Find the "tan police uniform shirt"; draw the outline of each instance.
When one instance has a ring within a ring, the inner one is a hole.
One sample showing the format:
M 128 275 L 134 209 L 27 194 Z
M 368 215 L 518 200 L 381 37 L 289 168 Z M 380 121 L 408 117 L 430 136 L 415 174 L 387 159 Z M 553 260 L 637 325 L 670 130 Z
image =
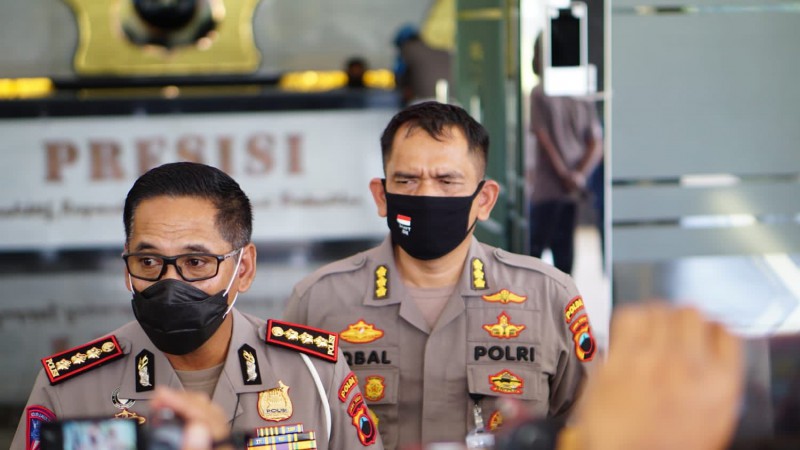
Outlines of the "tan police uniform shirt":
M 565 419 L 575 403 L 578 388 L 595 353 L 594 344 L 582 300 L 571 278 L 537 259 L 515 254 L 480 243 L 473 238 L 461 277 L 434 328 L 430 329 L 404 285 L 394 261 L 391 243 L 388 237 L 380 246 L 321 268 L 296 285 L 285 311 L 285 319 L 340 332 L 340 344 L 371 410 L 377 415 L 379 430 L 386 448 L 394 449 L 404 445 L 445 441 L 463 442 L 468 431 L 474 428 L 472 393 L 477 396 L 486 426 L 494 428 L 503 422 L 495 401 L 503 397 L 520 399 L 538 415 Z
M 336 363 L 309 356 L 321 381 L 329 404 L 332 424 L 329 442 L 324 403 L 311 373 L 299 351 L 265 344 L 266 322 L 233 309 L 233 333 L 224 366 L 216 385 L 212 400 L 223 408 L 230 421 L 232 429 L 252 432 L 258 427 L 302 424 L 304 431 L 315 431 L 318 449 L 353 449 L 363 447 L 358 434 L 368 428 L 372 421 L 366 423 L 355 402 L 360 394 L 356 388 L 342 401 L 339 397 L 339 388 L 351 372 L 341 354 Z M 113 332 L 123 354 L 121 358 L 71 377 L 53 386 L 43 370 L 39 373 L 11 446 L 15 450 L 24 449 L 28 443 L 32 424 L 35 429 L 43 419 L 59 420 L 92 417 L 138 417 L 146 420 L 152 413 L 148 404 L 154 393 L 153 388 L 160 385 L 183 390 L 180 380 L 164 355 L 152 343 L 137 322 L 131 322 Z M 371 449 L 382 449 L 381 437 L 377 436 Z M 251 356 L 244 358 L 244 350 Z M 105 342 L 98 341 L 98 348 Z

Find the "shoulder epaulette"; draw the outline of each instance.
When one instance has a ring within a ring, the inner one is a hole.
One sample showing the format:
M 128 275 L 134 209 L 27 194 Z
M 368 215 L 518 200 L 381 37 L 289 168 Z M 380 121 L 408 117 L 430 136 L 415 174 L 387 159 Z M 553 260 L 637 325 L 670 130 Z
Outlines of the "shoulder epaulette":
M 99 367 L 123 356 L 123 352 L 115 336 L 111 335 L 56 354 L 42 359 L 41 360 L 51 385 L 55 385 L 65 380 Z
M 302 295 L 314 284 L 329 275 L 354 271 L 364 267 L 368 259 L 366 253 L 362 252 L 340 260 L 333 262 L 321 267 L 303 279 L 295 285 L 295 291 Z
M 569 283 L 569 275 L 562 272 L 551 265 L 531 256 L 513 253 L 500 249 L 495 249 L 493 253 L 496 259 L 504 264 L 523 269 L 539 272 L 553 279 L 564 287 Z
M 291 349 L 323 359 L 334 362 L 338 360 L 338 335 L 324 330 L 297 324 L 270 319 L 267 324 L 266 339 L 267 344 Z

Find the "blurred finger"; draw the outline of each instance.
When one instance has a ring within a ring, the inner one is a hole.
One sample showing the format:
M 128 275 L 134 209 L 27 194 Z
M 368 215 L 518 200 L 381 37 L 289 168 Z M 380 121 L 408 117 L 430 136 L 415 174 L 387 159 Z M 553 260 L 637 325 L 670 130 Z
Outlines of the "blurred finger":
M 200 423 L 196 422 L 189 422 L 186 427 L 185 430 L 182 450 L 211 450 L 212 446 L 212 439 L 210 431 L 207 427 Z

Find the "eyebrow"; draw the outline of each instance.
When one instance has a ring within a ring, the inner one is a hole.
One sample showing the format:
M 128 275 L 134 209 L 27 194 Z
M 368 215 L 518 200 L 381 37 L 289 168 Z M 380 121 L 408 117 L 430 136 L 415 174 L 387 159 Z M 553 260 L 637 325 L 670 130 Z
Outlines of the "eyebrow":
M 439 179 L 445 179 L 447 178 L 462 179 L 466 177 L 461 173 L 456 171 L 450 171 L 452 172 L 447 172 L 433 176 L 432 178 Z M 393 174 L 393 178 L 403 178 L 416 179 L 420 178 L 420 175 L 416 173 L 398 171 Z
M 204 245 L 200 244 L 191 244 L 184 246 L 184 249 L 192 253 L 211 253 L 210 249 Z M 148 242 L 144 241 L 138 244 L 134 249 L 135 252 L 138 252 L 150 250 L 155 250 L 156 246 Z

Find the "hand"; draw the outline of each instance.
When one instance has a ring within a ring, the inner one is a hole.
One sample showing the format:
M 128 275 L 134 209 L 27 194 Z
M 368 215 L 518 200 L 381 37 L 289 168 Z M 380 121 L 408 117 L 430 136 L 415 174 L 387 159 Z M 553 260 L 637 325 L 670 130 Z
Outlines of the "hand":
M 583 173 L 579 171 L 575 170 L 576 171 L 571 171 L 570 175 L 572 182 L 576 189 L 582 191 L 586 189 L 587 180 Z
M 232 449 L 232 447 L 214 446 L 213 442 L 222 442 L 227 440 L 230 435 L 230 429 L 227 418 L 221 407 L 211 402 L 206 395 L 195 392 L 182 392 L 162 387 L 157 387 L 151 405 L 152 409 L 167 408 L 172 410 L 186 422 L 182 450 Z
M 591 450 L 625 449 L 630 448 L 700 450 L 716 450 L 724 448 L 732 437 L 737 419 L 737 408 L 742 395 L 744 372 L 741 342 L 720 325 L 706 321 L 697 310 L 689 308 L 671 308 L 666 305 L 654 303 L 620 308 L 612 318 L 611 341 L 608 360 L 589 380 L 585 390 L 576 425 L 583 448 Z

